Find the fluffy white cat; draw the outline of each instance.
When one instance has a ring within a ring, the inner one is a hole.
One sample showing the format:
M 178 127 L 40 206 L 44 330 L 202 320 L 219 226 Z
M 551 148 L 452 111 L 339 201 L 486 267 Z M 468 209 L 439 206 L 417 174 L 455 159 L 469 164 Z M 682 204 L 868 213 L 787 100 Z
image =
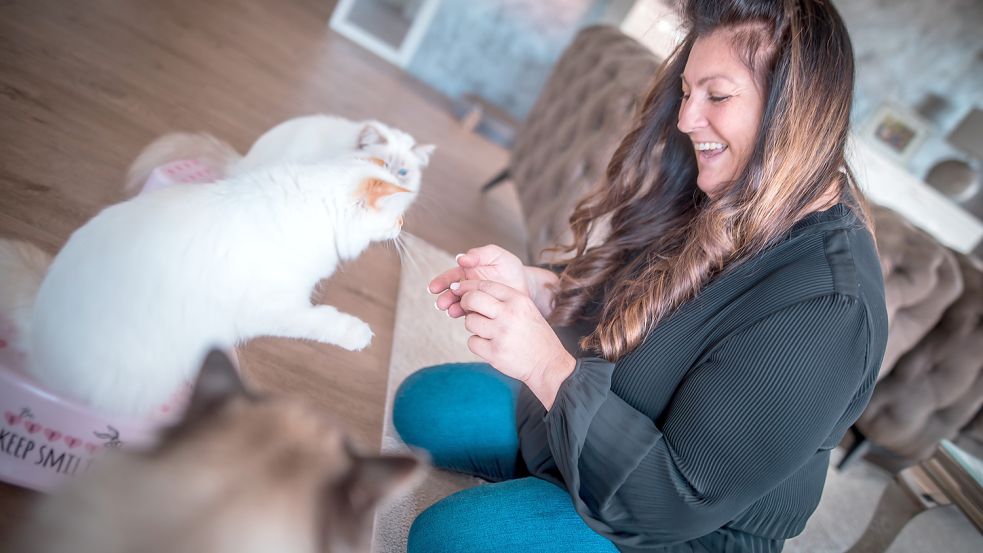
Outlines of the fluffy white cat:
M 379 159 L 398 180 L 400 185 L 415 192 L 419 191 L 422 171 L 428 164 L 435 147 L 431 144 L 418 144 L 411 135 L 375 120 L 353 121 L 341 117 L 320 114 L 297 117 L 273 127 L 257 140 L 246 155 L 242 156 L 227 144 L 209 134 L 173 133 L 162 136 L 146 148 L 132 165 L 127 177 L 126 189 L 134 192 L 145 182 L 153 169 L 168 162 L 186 159 L 198 159 L 218 174 L 228 176 L 240 175 L 262 167 L 285 162 L 311 163 L 353 156 Z
M 259 138 L 244 157 L 236 163 L 233 169 L 234 173 L 245 172 L 263 166 L 284 161 L 307 162 L 329 159 L 355 151 L 384 161 L 385 165 L 399 180 L 401 185 L 412 190 L 419 190 L 422 169 L 426 167 L 435 147 L 431 145 L 417 145 L 413 136 L 377 121 L 351 121 L 337 116 L 321 115 L 309 115 L 291 119 L 274 127 Z
M 0 282 L 18 282 L 19 297 L 4 298 L 0 310 L 19 313 L 20 332 L 28 355 L 28 370 L 54 391 L 74 397 L 109 414 L 141 415 L 159 407 L 190 378 L 210 347 L 226 348 L 261 335 L 313 340 L 357 351 L 369 345 L 373 333 L 363 321 L 327 305 L 311 305 L 311 293 L 317 281 L 333 273 L 339 262 L 354 258 L 373 241 L 393 239 L 400 231 L 403 214 L 417 193 L 400 185 L 390 171 L 367 160 L 349 159 L 309 164 L 273 164 L 214 183 L 165 187 L 107 208 L 74 233 L 47 270 L 34 299 L 31 278 L 40 278 L 37 252 L 11 241 L 0 241 Z

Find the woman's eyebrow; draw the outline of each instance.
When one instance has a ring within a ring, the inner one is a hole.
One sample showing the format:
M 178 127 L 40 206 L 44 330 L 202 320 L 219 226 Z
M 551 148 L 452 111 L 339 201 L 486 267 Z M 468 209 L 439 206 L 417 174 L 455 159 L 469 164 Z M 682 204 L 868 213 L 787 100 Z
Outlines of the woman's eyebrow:
M 719 79 L 727 80 L 733 84 L 736 84 L 734 80 L 727 76 L 723 74 L 712 74 L 702 78 L 697 81 L 697 86 L 700 86 L 712 80 Z M 685 76 L 681 76 L 682 80 L 685 84 L 689 84 Z

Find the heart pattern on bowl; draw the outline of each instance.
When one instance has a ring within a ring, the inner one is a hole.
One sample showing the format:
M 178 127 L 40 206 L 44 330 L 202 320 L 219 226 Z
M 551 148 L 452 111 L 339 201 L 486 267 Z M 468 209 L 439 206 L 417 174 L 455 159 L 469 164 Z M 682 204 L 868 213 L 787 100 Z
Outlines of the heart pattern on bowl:
M 25 418 L 23 414 L 19 414 L 9 411 L 4 411 L 3 418 L 9 426 L 14 427 L 22 423 L 29 434 L 35 434 L 39 432 L 46 437 L 49 442 L 63 441 L 71 450 L 82 446 L 89 454 L 94 454 L 103 447 L 102 445 L 84 441 L 77 437 L 69 435 L 65 435 L 61 432 L 52 428 L 46 428 L 42 425 L 28 418 Z

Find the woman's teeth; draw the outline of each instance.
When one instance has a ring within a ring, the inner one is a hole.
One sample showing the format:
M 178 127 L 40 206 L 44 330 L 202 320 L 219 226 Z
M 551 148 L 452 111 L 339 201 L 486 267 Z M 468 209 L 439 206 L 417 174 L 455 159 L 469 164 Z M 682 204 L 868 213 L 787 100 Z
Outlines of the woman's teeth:
M 712 142 L 703 142 L 699 143 L 695 143 L 697 151 L 705 151 L 722 150 L 727 147 L 725 144 Z

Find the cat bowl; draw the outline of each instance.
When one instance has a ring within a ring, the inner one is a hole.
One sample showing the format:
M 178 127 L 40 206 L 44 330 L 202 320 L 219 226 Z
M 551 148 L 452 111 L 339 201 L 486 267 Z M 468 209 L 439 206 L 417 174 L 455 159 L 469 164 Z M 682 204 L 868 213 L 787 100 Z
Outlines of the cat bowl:
M 25 371 L 25 354 L 14 347 L 17 342 L 15 326 L 0 312 L 0 466 L 0 480 L 40 491 L 50 491 L 68 479 L 84 472 L 95 459 L 108 448 L 146 447 L 154 443 L 159 430 L 176 422 L 183 412 L 193 384 L 188 383 L 166 403 L 144 418 L 131 418 L 107 415 L 76 401 L 63 397 L 46 389 Z M 221 176 L 218 171 L 202 161 L 192 159 L 174 161 L 154 169 L 141 190 L 141 194 L 175 184 L 191 184 L 213 180 Z M 229 354 L 233 364 L 238 368 L 237 358 L 234 351 Z
M 152 170 L 139 193 L 142 194 L 176 184 L 194 184 L 214 181 L 224 177 L 224 172 L 210 164 L 207 160 L 193 158 L 176 160 L 157 167 Z
M 159 429 L 173 423 L 183 410 L 188 393 L 183 393 L 144 419 L 104 415 L 80 403 L 60 396 L 47 390 L 23 370 L 26 355 L 14 347 L 14 326 L 0 315 L 0 461 L 0 480 L 39 491 L 50 491 L 71 477 L 81 474 L 108 448 L 151 446 Z

